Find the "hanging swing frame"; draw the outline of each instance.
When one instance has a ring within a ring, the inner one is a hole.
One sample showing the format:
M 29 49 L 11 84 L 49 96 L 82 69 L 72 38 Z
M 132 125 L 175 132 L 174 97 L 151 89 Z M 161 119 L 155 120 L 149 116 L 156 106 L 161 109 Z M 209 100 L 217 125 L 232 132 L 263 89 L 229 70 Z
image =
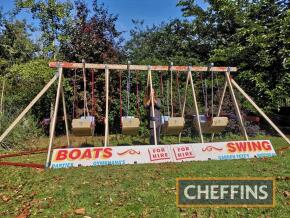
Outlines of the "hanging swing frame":
M 203 133 L 210 133 L 212 134 L 222 132 L 227 126 L 229 122 L 229 121 L 228 117 L 224 117 L 220 116 L 220 112 L 223 101 L 224 95 L 223 95 L 219 104 L 220 107 L 218 111 L 218 113 L 215 117 L 214 110 L 214 72 L 212 68 L 215 64 L 211 63 L 208 68 L 208 70 L 211 74 L 211 101 L 210 106 L 209 108 L 208 99 L 208 89 L 205 81 L 202 76 L 202 72 L 200 75 L 201 82 L 202 86 L 202 91 L 204 99 L 205 105 L 205 115 L 201 115 L 203 119 L 202 118 L 201 126 Z M 197 130 L 198 129 L 197 122 L 196 123 L 197 116 L 195 116 L 194 119 L 194 126 Z M 247 135 L 244 134 L 244 136 L 247 140 Z M 210 116 L 209 114 L 210 111 Z M 213 136 L 212 139 L 213 141 Z
M 121 76 L 119 81 L 120 101 L 120 106 L 121 126 L 121 131 L 123 135 L 137 135 L 139 132 L 140 125 L 140 121 L 139 118 L 131 116 L 130 115 L 130 102 L 131 82 L 131 71 L 130 67 L 131 63 L 129 60 L 128 63 L 127 70 L 128 74 L 126 84 L 126 109 L 126 116 L 122 116 L 122 83 Z
M 168 103 L 168 116 L 163 116 L 163 121 L 161 130 L 162 134 L 167 135 L 178 135 L 183 131 L 185 123 L 185 118 L 181 116 L 177 117 L 178 116 L 174 116 L 174 112 L 173 95 L 173 75 L 174 73 L 172 69 L 173 65 L 172 61 L 169 66 L 169 70 L 168 71 L 170 74 L 170 108 Z M 177 70 L 176 77 L 177 81 L 177 85 L 179 101 L 179 106 L 181 107 L 179 84 L 178 79 L 179 73 Z M 168 84 L 167 91 L 167 102 L 169 102 L 169 81 L 167 81 L 167 86 Z
M 95 125 L 95 117 L 90 115 L 88 107 L 87 92 L 87 84 L 86 73 L 86 69 L 85 65 L 86 65 L 84 58 L 82 61 L 82 65 L 83 83 L 84 89 L 83 108 L 83 116 L 80 118 L 73 118 L 72 123 L 72 132 L 75 136 L 79 137 L 88 136 L 92 136 L 94 135 Z M 93 85 L 92 83 L 92 108 L 93 106 Z M 92 80 L 91 82 L 93 82 L 93 77 Z M 74 85 L 75 87 L 75 82 Z
M 38 101 L 49 89 L 56 81 L 58 81 L 51 128 L 51 132 L 49 142 L 46 162 L 45 166 L 50 168 L 51 155 L 52 147 L 54 143 L 54 136 L 60 100 L 62 100 L 65 114 L 66 132 L 68 145 L 70 145 L 69 136 L 68 124 L 66 112 L 66 107 L 64 95 L 63 84 L 64 76 L 63 69 L 74 69 L 83 67 L 82 63 L 52 62 L 48 65 L 53 68 L 58 68 L 57 72 L 54 76 L 44 87 L 2 134 L 0 137 L 0 144 L 6 137 Z M 243 123 L 242 117 L 236 99 L 233 86 L 244 96 L 246 100 L 254 106 L 260 114 L 278 133 L 290 146 L 290 141 L 283 133 L 243 90 L 230 76 L 230 72 L 237 71 L 237 68 L 233 67 L 214 67 L 211 69 L 218 73 L 224 73 L 226 78 L 226 83 L 230 90 L 231 96 L 234 103 L 236 112 L 237 112 L 240 123 L 241 124 Z M 100 69 L 105 70 L 105 79 L 106 101 L 105 124 L 105 147 L 108 147 L 109 127 L 108 117 L 109 113 L 109 76 L 110 70 L 126 70 L 127 65 L 101 64 L 86 64 L 86 68 Z M 192 66 L 173 66 L 172 69 L 180 72 L 182 71 L 187 72 L 186 87 L 186 94 L 189 86 L 191 86 L 194 102 L 194 106 L 197 116 L 199 113 L 192 76 L 192 72 L 204 72 L 208 70 L 208 67 Z M 135 65 L 131 65 L 131 70 L 142 71 L 148 71 L 150 87 L 152 88 L 152 71 L 168 71 L 168 66 L 157 66 Z M 202 144 L 204 141 L 202 131 L 199 124 L 199 133 Z M 246 135 L 246 131 L 244 125 L 239 125 L 245 137 Z M 184 118 L 185 105 L 186 101 L 183 101 L 182 115 Z M 156 145 L 156 129 L 155 129 L 154 136 Z M 153 113 L 154 111 L 154 104 L 152 104 Z M 222 103 L 220 100 L 220 106 Z

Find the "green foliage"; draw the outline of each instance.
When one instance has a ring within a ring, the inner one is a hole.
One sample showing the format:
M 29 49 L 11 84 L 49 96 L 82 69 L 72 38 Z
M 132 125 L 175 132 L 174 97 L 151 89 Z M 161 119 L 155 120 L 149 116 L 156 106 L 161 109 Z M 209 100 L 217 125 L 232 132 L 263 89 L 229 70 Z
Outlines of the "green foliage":
M 201 59 L 208 55 L 205 48 L 194 38 L 195 34 L 194 28 L 190 22 L 177 20 L 170 21 L 169 23 L 164 23 L 159 26 L 148 27 L 144 28 L 143 26 L 143 22 L 138 21 L 134 21 L 135 27 L 131 32 L 131 40 L 127 42 L 125 47 L 127 52 L 128 59 L 135 63 L 155 65 L 161 64 L 168 65 L 171 61 L 176 65 L 186 65 L 199 63 Z
M 44 217 L 82 217 L 86 216 L 93 217 L 97 215 L 101 217 L 195 217 L 203 218 L 214 217 L 262 217 L 289 218 L 289 212 L 289 199 L 285 194 L 289 189 L 289 164 L 290 154 L 289 150 L 276 157 L 264 159 L 219 160 L 153 164 L 142 164 L 114 166 L 84 167 L 65 169 L 40 170 L 17 167 L 0 166 L 1 181 L 0 190 L 2 198 L 10 201 L 0 201 L 0 217 L 15 217 L 23 214 L 23 206 L 31 202 L 29 206 L 25 207 L 31 218 Z M 185 177 L 198 177 L 206 178 L 219 177 L 276 177 L 276 194 L 275 198 L 276 206 L 272 208 L 190 208 L 182 209 L 176 207 L 176 178 Z M 40 154 L 7 159 L 7 161 L 44 163 L 46 159 L 46 154 Z M 275 148 L 283 147 L 283 139 L 276 137 L 269 137 Z M 75 215 L 75 209 L 85 208 L 85 215 Z M 227 140 L 242 140 L 236 136 Z M 61 145 L 66 143 L 66 138 L 62 137 Z M 48 139 L 42 145 L 47 147 Z
M 290 89 L 289 28 L 290 21 L 289 6 L 286 1 L 279 1 L 261 0 L 253 2 L 249 1 L 206 0 L 207 7 L 202 8 L 193 0 L 180 0 L 177 4 L 181 9 L 186 20 L 176 19 L 150 27 L 144 27 L 143 21 L 134 20 L 135 27 L 131 32 L 131 38 L 123 47 L 121 35 L 116 26 L 117 16 L 109 13 L 103 4 L 99 4 L 97 0 L 93 0 L 93 7 L 89 8 L 87 4 L 80 0 L 73 3 L 69 0 L 65 1 L 55 0 L 16 0 L 15 15 L 21 10 L 29 11 L 34 18 L 40 20 L 40 28 L 42 35 L 40 50 L 31 42 L 29 33 L 32 29 L 25 22 L 6 18 L 0 10 L 0 62 L 1 76 L 7 76 L 6 108 L 15 113 L 26 106 L 31 100 L 53 76 L 53 70 L 49 69 L 47 60 L 41 59 L 42 53 L 49 57 L 52 53 L 61 60 L 73 62 L 79 62 L 84 58 L 86 62 L 103 63 L 125 63 L 128 59 L 134 64 L 167 65 L 172 62 L 176 65 L 206 65 L 212 61 L 216 65 L 235 66 L 239 67 L 239 72 L 235 77 L 247 92 L 262 106 L 267 109 L 279 108 L 279 102 L 289 96 Z M 119 72 L 112 72 L 110 78 L 110 131 L 115 132 L 120 131 L 120 91 L 123 105 L 122 115 L 126 115 L 127 73 L 125 70 L 122 74 L 122 84 L 119 84 Z M 132 72 L 130 96 L 130 103 L 131 107 L 129 115 L 141 117 L 142 122 L 142 133 L 146 133 L 146 112 L 142 103 L 147 80 L 146 72 Z M 77 88 L 75 108 L 72 108 L 74 71 L 65 70 L 65 84 L 68 112 L 71 116 L 73 110 L 77 109 L 77 116 L 81 116 L 84 97 L 82 75 L 81 71 L 77 71 L 76 89 Z M 95 76 L 94 92 L 95 96 L 95 104 L 93 108 L 91 96 L 89 98 L 89 107 L 95 116 L 101 131 L 104 119 L 105 103 L 104 76 L 103 71 L 96 71 Z M 153 85 L 162 101 L 163 109 L 163 114 L 167 114 L 167 108 L 172 103 L 168 101 L 168 91 L 169 74 L 159 72 L 153 75 Z M 54 101 L 54 87 L 52 87 L 53 92 L 48 92 L 34 108 L 32 113 L 38 120 L 49 116 L 50 103 Z M 202 84 L 201 75 L 197 73 L 194 77 L 201 114 L 206 110 L 204 105 L 205 97 L 204 91 L 210 93 L 211 85 L 210 74 L 203 74 L 204 82 L 207 86 L 206 90 L 202 90 Z M 180 100 L 182 103 L 185 90 L 185 74 L 179 74 L 179 95 L 174 77 L 173 105 L 175 114 L 180 114 Z M 193 114 L 192 92 L 188 90 L 188 101 L 186 113 Z M 252 107 L 241 101 L 242 107 L 248 110 Z M 86 76 L 89 84 L 91 71 L 86 70 Z M 216 84 L 213 88 L 215 95 L 219 91 Z M 216 95 L 213 104 L 217 105 L 219 99 Z M 220 86 L 225 81 L 217 78 Z M 87 90 L 92 88 L 90 83 Z M 208 102 L 211 97 L 209 93 Z
M 290 87 L 289 82 L 289 27 L 290 23 L 289 14 L 289 5 L 284 1 L 259 0 L 252 3 L 249 1 L 220 1 L 214 0 L 206 1 L 209 5 L 204 9 L 200 8 L 193 0 L 181 0 L 178 4 L 182 9 L 184 16 L 193 17 L 193 21 L 199 36 L 203 38 L 211 46 L 210 57 L 210 62 L 214 62 L 220 65 L 231 65 L 239 67 L 239 75 L 237 79 L 249 94 L 254 97 L 258 104 L 267 109 L 279 107 L 279 102 L 289 96 Z
M 65 28 L 63 29 L 63 33 L 66 37 L 60 40 L 60 58 L 66 61 L 81 62 L 83 58 L 88 63 L 119 63 L 122 55 L 120 47 L 121 40 L 120 36 L 121 34 L 116 28 L 117 16 L 110 14 L 103 4 L 98 4 L 98 2 L 94 0 L 91 12 L 85 3 L 81 1 L 76 1 L 75 5 L 76 9 L 76 14 L 74 18 L 65 23 Z M 87 70 L 86 73 L 86 77 L 89 82 L 88 89 L 88 105 L 90 110 L 90 114 L 95 114 L 98 126 L 103 125 L 105 113 L 105 93 L 104 72 L 95 72 L 95 82 L 94 87 L 95 103 L 94 108 L 92 108 L 91 89 L 91 71 Z M 119 105 L 116 101 L 119 97 L 117 87 L 119 87 L 118 82 L 118 74 L 116 73 L 111 74 L 110 89 L 110 126 L 114 126 L 114 124 L 119 122 Z M 76 72 L 77 76 L 76 87 L 77 87 L 76 100 L 76 109 L 82 113 L 77 113 L 77 117 L 82 115 L 84 92 L 82 72 L 80 70 Z M 67 77 L 74 78 L 74 72 L 70 71 L 66 71 Z M 119 128 L 113 127 L 114 131 Z M 72 79 L 70 85 L 74 83 Z M 75 97 L 71 96 L 71 100 Z
M 20 64 L 14 64 L 9 70 L 9 74 L 7 74 L 8 80 L 6 94 L 7 92 L 6 101 L 6 106 L 4 107 L 9 108 L 11 113 L 20 112 L 18 111 L 25 108 L 30 102 L 40 91 L 45 85 L 54 75 L 54 70 L 48 67 L 48 61 L 43 59 L 36 59 L 26 63 Z M 50 103 L 54 101 L 55 85 L 49 89 L 49 90 L 40 100 L 33 108 L 33 114 L 38 118 L 42 118 L 49 115 Z
M 73 19 L 66 22 L 62 32 L 66 37 L 60 41 L 60 50 L 62 58 L 67 61 L 76 61 L 81 62 L 82 58 L 87 62 L 102 63 L 117 63 L 121 55 L 120 45 L 121 41 L 120 37 L 121 33 L 116 28 L 117 16 L 110 14 L 103 4 L 100 4 L 95 0 L 91 12 L 86 4 L 82 1 L 76 1 L 76 15 Z
M 69 18 L 72 8 L 72 4 L 70 0 L 65 1 L 51 0 L 25 0 L 27 1 L 20 0 L 16 0 L 16 6 L 19 11 L 23 9 L 28 9 L 32 14 L 34 19 L 38 19 L 40 22 L 40 28 L 42 32 L 42 36 L 44 49 L 44 52 L 49 55 L 49 54 L 53 53 L 54 57 L 55 57 L 57 51 L 56 42 L 62 38 L 62 30 L 65 20 Z
M 29 27 L 27 25 L 24 21 L 20 21 L 18 20 L 14 22 L 10 22 L 4 19 L 2 29 L 0 32 L 0 66 L 3 70 L 9 64 L 28 61 L 32 58 L 37 50 L 37 47 L 32 41 L 29 37 L 28 31 Z
M 1 142 L 0 143 L 0 150 L 4 149 L 7 150 L 13 149 L 14 150 L 23 149 L 27 149 L 28 147 L 26 143 L 27 140 L 32 140 L 42 135 L 41 131 L 38 124 L 37 123 L 36 119 L 31 116 L 26 116 L 23 121 L 17 125 L 9 135 Z M 15 116 L 6 111 L 2 116 L 0 113 L 0 134 L 2 134 L 9 126 L 15 117 Z

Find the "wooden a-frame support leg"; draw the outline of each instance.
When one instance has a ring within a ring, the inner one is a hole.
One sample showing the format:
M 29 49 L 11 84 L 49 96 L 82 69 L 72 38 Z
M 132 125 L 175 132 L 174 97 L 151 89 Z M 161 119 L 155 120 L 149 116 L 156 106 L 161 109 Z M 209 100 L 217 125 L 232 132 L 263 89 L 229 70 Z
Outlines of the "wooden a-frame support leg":
M 189 75 L 190 85 L 191 83 L 193 97 L 194 103 L 195 112 L 197 117 L 196 121 L 197 123 L 199 134 L 201 141 L 201 143 L 204 143 L 204 140 L 201 126 L 199 112 L 197 101 L 196 94 L 193 82 L 191 70 L 190 68 L 188 73 Z
M 13 122 L 5 131 L 0 137 L 0 142 L 4 141 L 3 140 L 13 129 L 21 120 L 33 106 L 46 92 L 52 85 L 57 79 L 59 76 L 57 73 L 45 86 L 37 95 L 29 104 Z
M 65 124 L 66 132 L 67 142 L 67 146 L 69 147 L 71 146 L 70 141 L 69 134 L 68 121 L 66 107 L 65 98 L 63 86 L 61 86 L 62 101 L 63 105 L 63 109 Z
M 201 126 L 200 122 L 199 111 L 196 96 L 196 94 L 192 78 L 191 68 L 190 66 L 187 75 L 186 85 L 185 94 L 183 105 L 182 112 L 182 117 L 184 118 L 186 102 L 187 98 L 187 93 L 189 81 L 192 89 L 192 92 L 194 104 L 194 108 L 197 118 L 196 123 L 197 121 L 198 130 L 201 141 L 201 143 L 204 143 L 204 140 Z M 180 143 L 181 136 L 181 132 L 179 135 L 179 141 Z
M 154 119 L 153 121 L 153 125 L 154 139 L 154 144 L 157 145 L 157 135 L 156 128 L 155 113 L 154 100 L 154 98 L 152 94 L 153 86 L 152 81 L 152 77 L 151 68 L 152 67 L 148 66 L 148 75 L 149 79 L 150 91 L 150 96 L 152 115 Z
M 48 150 L 46 162 L 46 167 L 49 167 L 50 163 L 51 150 L 52 148 L 54 136 L 56 124 L 57 119 L 57 115 L 58 111 L 60 98 L 62 87 L 63 72 L 63 68 L 59 68 L 58 71 L 58 75 L 59 77 L 57 90 L 56 99 L 55 105 L 53 118 L 52 122 L 50 138 Z
M 182 118 L 184 118 L 185 113 L 185 109 L 187 98 L 188 87 L 189 79 L 189 75 L 187 75 L 186 83 L 185 92 L 183 104 L 182 111 L 182 116 L 181 114 Z M 179 144 L 181 141 L 181 134 L 182 134 L 180 131 L 179 136 Z
M 230 76 L 230 72 L 229 70 L 225 72 L 225 74 L 228 86 L 229 86 L 229 88 L 232 100 L 234 104 L 234 109 L 235 107 L 236 114 L 238 118 L 240 126 L 240 130 L 241 130 L 243 134 L 245 139 L 248 140 L 248 136 L 244 125 L 242 116 L 238 105 L 234 91 L 232 85 Z
M 263 116 L 268 123 L 272 126 L 283 139 L 290 145 L 290 141 L 286 136 L 271 120 L 261 109 L 250 97 L 250 96 L 246 94 L 242 88 L 232 79 L 231 80 L 231 81 L 235 88 L 250 102 L 255 109 L 259 112 L 261 116 Z
M 217 117 L 219 117 L 221 112 L 221 110 L 223 103 L 227 87 L 227 81 L 225 81 L 224 87 L 223 89 L 222 96 L 221 96 L 218 108 Z M 215 134 L 216 133 L 212 133 L 211 137 L 211 141 L 213 141 Z
M 0 104 L 0 114 L 4 114 L 4 96 L 5 84 L 5 80 L 4 78 L 2 85 L 1 97 Z
M 106 99 L 106 103 L 105 120 L 105 135 L 104 146 L 106 147 L 108 146 L 109 128 L 109 69 L 107 65 L 105 68 L 105 85 Z

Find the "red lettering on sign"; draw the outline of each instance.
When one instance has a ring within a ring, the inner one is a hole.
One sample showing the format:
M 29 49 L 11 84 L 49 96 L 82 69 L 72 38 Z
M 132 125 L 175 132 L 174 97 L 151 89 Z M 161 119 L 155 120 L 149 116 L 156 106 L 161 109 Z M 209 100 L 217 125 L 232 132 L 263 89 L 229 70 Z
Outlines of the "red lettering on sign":
M 71 161 L 79 159 L 83 160 L 84 159 L 97 159 L 101 158 L 102 159 L 107 159 L 111 157 L 112 157 L 112 148 L 94 148 L 80 149 L 77 148 L 73 149 L 66 149 L 58 150 L 55 159 L 55 161 L 62 161 L 67 160 Z
M 104 151 L 103 156 L 104 158 L 108 158 L 112 157 L 112 149 L 110 148 L 105 148 Z
M 228 150 L 228 152 L 232 153 L 236 151 L 235 144 L 233 143 L 229 143 L 227 144 Z
M 80 158 L 81 154 L 81 150 L 77 149 L 72 149 L 69 153 L 69 157 L 71 160 L 75 160 L 79 158 Z
M 81 158 L 82 159 L 91 159 L 92 158 L 91 149 L 86 149 L 83 154 Z
M 67 155 L 68 151 L 66 150 L 58 150 L 57 155 L 55 159 L 57 161 L 65 160 L 67 157 Z
M 100 151 L 104 150 L 101 148 L 96 148 L 92 150 L 95 152 L 95 156 L 94 157 L 95 159 L 99 158 L 100 152 Z
M 255 150 L 261 151 L 262 149 L 260 143 L 261 142 L 253 142 L 251 143 L 254 151 L 257 151 Z
M 237 149 L 239 151 L 246 151 L 247 149 L 247 142 L 238 142 L 240 143 L 236 143 Z
M 150 162 L 151 161 L 163 160 L 170 159 L 169 155 L 166 149 L 162 147 L 158 148 L 149 148 L 148 150 L 150 158 Z
M 234 142 L 227 143 L 227 150 L 229 153 L 240 152 L 258 151 L 264 151 L 262 150 L 268 151 L 272 149 L 271 144 L 267 141 L 261 141 L 263 142 L 257 141 L 251 141 L 247 142 L 238 142 L 232 143 Z
M 271 150 L 272 149 L 271 144 L 267 141 L 263 141 L 262 144 L 263 149 L 266 150 Z
M 196 157 L 193 154 L 192 148 L 189 146 L 181 146 L 177 147 L 173 147 L 173 149 L 175 157 L 176 160 L 180 160 L 185 159 L 192 158 Z

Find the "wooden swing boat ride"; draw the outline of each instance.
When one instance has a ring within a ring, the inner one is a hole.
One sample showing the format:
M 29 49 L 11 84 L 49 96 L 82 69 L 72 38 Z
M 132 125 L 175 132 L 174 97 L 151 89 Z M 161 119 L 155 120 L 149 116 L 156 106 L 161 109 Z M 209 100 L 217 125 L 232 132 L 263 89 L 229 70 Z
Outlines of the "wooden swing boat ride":
M 229 122 L 225 117 L 220 117 L 222 105 L 227 87 L 229 88 L 230 93 L 236 114 L 239 121 L 240 129 L 245 139 L 248 140 L 248 137 L 238 103 L 237 102 L 233 87 L 235 87 L 252 105 L 260 114 L 279 134 L 290 145 L 290 141 L 271 120 L 255 103 L 230 76 L 230 73 L 238 71 L 236 67 L 223 67 L 183 66 L 163 66 L 129 65 L 130 70 L 139 71 L 147 71 L 148 75 L 148 84 L 151 90 L 153 89 L 152 78 L 152 71 L 170 71 L 183 72 L 187 73 L 185 93 L 187 93 L 188 87 L 191 87 L 193 102 L 193 108 L 195 112 L 194 126 L 198 131 L 201 143 L 204 143 L 203 133 L 207 132 L 212 133 L 212 138 L 217 131 L 221 131 Z M 92 69 L 105 70 L 105 87 L 106 93 L 105 110 L 105 124 L 104 147 L 108 147 L 109 143 L 109 85 L 110 71 L 119 70 L 123 71 L 128 70 L 128 65 L 108 64 L 98 64 L 86 63 L 81 63 L 51 62 L 48 66 L 59 69 L 54 76 L 2 134 L 0 137 L 0 143 L 4 139 L 30 110 L 33 106 L 57 80 L 58 84 L 51 126 L 51 131 L 48 148 L 46 163 L 46 167 L 50 166 L 52 147 L 54 143 L 54 137 L 59 107 L 59 103 L 62 99 L 63 110 L 65 121 L 65 126 L 68 146 L 70 145 L 69 130 L 63 86 L 64 74 L 63 69 Z M 192 77 L 193 72 L 205 73 L 209 71 L 225 75 L 225 83 L 219 104 L 218 110 L 215 116 L 203 123 L 200 115 L 195 88 Z M 91 116 L 87 111 L 87 106 L 84 101 L 84 113 L 82 118 L 75 118 L 72 122 L 72 133 L 79 136 L 84 136 L 93 135 L 94 131 L 94 119 L 90 118 Z M 183 103 L 182 112 L 180 117 L 174 117 L 172 113 L 166 122 L 165 120 L 164 131 L 165 134 L 175 134 L 179 133 L 179 138 L 184 126 L 186 95 Z M 125 134 L 137 134 L 140 124 L 140 120 L 135 117 L 126 116 L 122 118 L 122 132 Z M 157 146 L 155 122 L 154 120 L 154 144 Z M 151 104 L 154 118 L 154 104 Z M 84 77 L 84 87 L 86 82 Z

